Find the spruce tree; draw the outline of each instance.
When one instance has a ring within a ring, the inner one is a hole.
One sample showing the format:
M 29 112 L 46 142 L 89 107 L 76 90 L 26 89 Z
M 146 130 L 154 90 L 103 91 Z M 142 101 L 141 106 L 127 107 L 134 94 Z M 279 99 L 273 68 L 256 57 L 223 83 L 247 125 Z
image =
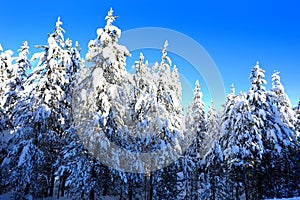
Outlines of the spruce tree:
M 294 109 L 296 113 L 296 127 L 295 127 L 298 133 L 297 132 L 297 137 L 300 138 L 300 98 L 298 101 L 298 104 Z
M 287 95 L 284 90 L 284 87 L 281 82 L 281 81 L 278 70 L 277 72 L 276 70 L 272 75 L 272 90 L 275 100 L 274 98 L 274 103 L 278 109 L 281 121 L 285 123 L 289 128 L 290 129 L 294 130 L 295 128 L 296 123 L 295 118 L 295 113 L 293 109 L 290 101 Z
M 10 50 L 3 51 L 2 46 L 0 48 L 1 55 L 0 53 L 0 95 L 1 99 L 0 104 L 0 109 L 2 114 L 1 121 L 1 127 L 0 129 L 2 129 L 1 134 L 4 134 L 4 131 L 8 131 L 12 129 L 12 125 L 9 118 L 10 118 L 10 109 L 5 107 L 10 106 L 5 104 L 6 103 L 7 95 L 9 92 L 9 86 L 12 81 L 13 83 L 13 77 L 10 76 L 12 76 L 14 67 L 13 66 L 13 57 L 12 59 L 13 52 Z
M 265 82 L 264 78 L 264 71 L 260 67 L 258 62 L 253 69 L 250 78 L 252 85 L 251 89 L 247 95 L 247 99 L 249 103 L 253 119 L 261 136 L 264 148 L 264 152 L 262 160 L 263 175 L 266 177 L 259 186 L 260 189 L 265 188 L 263 191 L 259 190 L 257 195 L 263 195 L 270 197 L 280 196 L 285 197 L 290 196 L 288 188 L 294 183 L 289 182 L 293 180 L 288 176 L 292 174 L 292 170 L 293 162 L 289 158 L 297 148 L 296 135 L 294 130 L 289 128 L 280 118 L 280 111 L 274 106 L 276 103 L 270 94 L 266 91 L 264 86 Z
M 207 122 L 206 127 L 207 133 L 205 138 L 204 139 L 204 154 L 206 154 L 213 145 L 214 142 L 218 140 L 219 140 L 221 133 L 221 121 L 220 117 L 215 109 L 213 101 L 211 101 L 210 105 L 207 112 Z
M 9 73 L 9 68 L 11 71 L 12 67 L 12 57 L 13 51 L 9 50 L 4 51 L 0 43 L 0 135 L 1 139 L 0 144 L 0 165 L 9 152 L 8 151 L 8 146 L 7 148 L 8 143 L 7 141 L 9 138 L 11 132 L 12 127 L 9 119 L 9 115 L 10 109 L 8 112 L 5 106 L 6 96 L 8 90 L 7 87 L 10 80 Z M 8 188 L 4 187 L 9 183 L 5 177 L 8 175 L 4 171 L 1 165 L 0 178 L 0 193 L 4 192 Z
M 199 185 L 198 176 L 197 172 L 200 167 L 200 162 L 204 155 L 204 146 L 203 142 L 206 135 L 206 123 L 204 107 L 204 103 L 202 100 L 202 93 L 200 89 L 200 85 L 198 81 L 196 81 L 195 85 L 193 101 L 191 108 L 190 119 L 188 123 L 187 134 L 193 136 L 190 141 L 190 145 L 187 150 L 186 155 L 189 159 L 188 163 L 190 164 L 188 175 L 188 184 L 191 189 L 189 190 L 191 194 L 186 194 L 192 198 L 198 198 L 198 189 Z
M 69 69 L 74 68 L 74 63 L 72 60 L 69 40 L 65 41 L 62 32 L 64 31 L 61 27 L 62 24 L 59 17 L 54 32 L 48 36 L 48 44 L 40 47 L 43 51 L 34 55 L 32 59 L 39 59 L 38 64 L 26 80 L 24 86 L 29 94 L 17 105 L 15 115 L 16 115 L 15 122 L 16 132 L 10 143 L 15 145 L 10 147 L 11 152 L 5 160 L 4 168 L 12 171 L 8 178 L 11 182 L 11 186 L 17 189 L 15 195 L 22 196 L 29 194 L 35 197 L 53 196 L 55 175 L 55 163 L 58 157 L 61 146 L 61 138 L 65 130 L 70 127 L 69 121 L 71 110 L 66 98 L 68 89 L 71 83 L 72 76 Z
M 230 198 L 226 184 L 227 182 L 228 184 L 228 179 L 226 179 L 226 170 L 222 151 L 218 140 L 217 140 L 213 142 L 211 147 L 204 157 L 201 162 L 201 165 L 199 170 L 200 188 L 200 199 L 209 199 L 213 200 L 220 199 L 228 199 Z
M 86 60 L 91 63 L 91 67 L 81 71 L 81 79 L 75 92 L 77 109 L 75 112 L 78 113 L 75 120 L 75 124 L 77 131 L 85 147 L 96 158 L 100 158 L 101 164 L 107 165 L 111 168 L 108 176 L 103 177 L 105 182 L 109 181 L 113 176 L 117 176 L 121 181 L 125 181 L 124 173 L 115 171 L 114 175 L 112 169 L 120 169 L 119 160 L 129 160 L 122 156 L 118 150 L 122 148 L 112 148 L 111 145 L 115 145 L 115 147 L 125 147 L 126 141 L 124 135 L 126 125 L 124 121 L 127 114 L 123 112 L 128 104 L 129 98 L 129 92 L 125 93 L 128 85 L 126 79 L 127 72 L 125 67 L 126 61 L 126 57 L 130 55 L 125 46 L 118 44 L 118 40 L 121 35 L 121 30 L 112 24 L 117 17 L 113 15 L 113 11 L 111 8 L 106 17 L 106 27 L 97 29 L 97 38 L 89 42 L 89 48 L 86 56 Z M 93 187 L 93 194 L 98 190 L 96 187 L 87 185 L 84 187 Z M 92 160 L 92 165 L 99 161 Z
M 270 197 L 288 195 L 284 189 L 279 189 L 284 183 L 280 180 L 286 180 L 290 178 L 284 173 L 291 170 L 292 162 L 287 162 L 288 158 L 295 149 L 297 145 L 295 141 L 295 136 L 294 131 L 288 128 L 280 119 L 279 113 L 277 109 L 274 105 L 275 104 L 273 96 L 266 91 L 264 85 L 266 82 L 264 79 L 264 72 L 257 63 L 252 69 L 250 78 L 252 86 L 249 92 L 240 95 L 238 100 L 230 112 L 234 117 L 230 121 L 229 114 L 223 125 L 225 132 L 221 139 L 221 143 L 226 160 L 228 160 L 227 165 L 233 188 L 233 194 L 237 197 L 245 192 L 247 198 L 255 198 Z M 244 177 L 245 174 L 250 175 Z

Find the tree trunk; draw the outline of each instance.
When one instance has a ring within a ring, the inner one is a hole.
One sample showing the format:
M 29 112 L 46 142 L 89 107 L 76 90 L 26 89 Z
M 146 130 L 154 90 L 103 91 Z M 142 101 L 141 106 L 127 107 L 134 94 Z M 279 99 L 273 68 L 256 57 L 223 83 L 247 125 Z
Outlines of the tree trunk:
M 54 169 L 51 170 L 51 174 L 50 177 L 51 175 L 50 181 L 49 196 L 52 197 L 53 197 L 54 189 L 54 184 L 55 180 Z
M 89 198 L 89 200 L 94 200 L 95 197 L 94 188 L 90 191 Z
M 58 189 L 57 194 L 57 198 L 58 200 L 60 196 L 61 184 L 62 178 L 60 175 L 59 180 Z
M 246 200 L 249 200 L 250 199 L 248 189 L 248 180 L 247 175 L 247 171 L 245 168 L 244 173 L 244 181 L 245 195 Z
M 64 197 L 64 193 L 66 180 L 66 176 L 64 174 L 62 178 L 61 189 L 61 197 Z
M 145 173 L 144 178 L 144 198 L 142 199 L 148 200 L 148 177 Z
M 152 181 L 153 177 L 152 178 L 153 175 L 151 171 L 150 173 L 150 178 L 149 183 L 150 181 L 149 185 L 150 184 L 149 199 L 150 200 L 154 199 L 153 198 L 153 179 Z
M 128 199 L 131 200 L 133 199 L 133 188 L 131 183 L 129 186 L 128 197 Z
M 84 199 L 84 190 L 82 190 L 81 195 L 81 199 Z
M 102 195 L 105 196 L 107 196 L 108 192 L 108 186 L 109 185 L 105 184 L 103 186 L 103 191 Z
M 123 198 L 123 193 L 122 195 L 123 191 L 122 183 L 121 182 L 120 189 L 120 200 L 124 199 Z
M 213 174 L 211 181 L 212 180 L 211 186 L 212 188 L 211 187 L 212 193 L 212 200 L 216 200 L 216 193 L 215 178 Z

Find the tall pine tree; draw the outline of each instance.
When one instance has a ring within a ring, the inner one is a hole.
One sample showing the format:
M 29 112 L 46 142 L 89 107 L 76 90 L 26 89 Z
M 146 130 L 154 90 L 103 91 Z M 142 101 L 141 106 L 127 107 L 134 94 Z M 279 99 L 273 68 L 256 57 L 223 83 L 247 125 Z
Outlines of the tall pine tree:
M 16 116 L 15 122 L 16 132 L 10 144 L 16 144 L 10 147 L 11 152 L 4 161 L 4 168 L 12 171 L 7 178 L 11 181 L 10 186 L 16 188 L 15 196 L 23 196 L 29 194 L 35 197 L 39 197 L 52 196 L 54 191 L 55 170 L 55 163 L 58 158 L 61 145 L 61 138 L 65 130 L 71 126 L 69 124 L 71 113 L 70 103 L 67 98 L 67 92 L 73 78 L 72 74 L 74 74 L 72 69 L 76 69 L 75 64 L 72 59 L 72 55 L 70 47 L 70 40 L 65 41 L 63 34 L 64 30 L 61 27 L 62 24 L 59 17 L 54 32 L 48 36 L 48 45 L 41 46 L 43 52 L 34 54 L 33 59 L 39 59 L 39 62 L 24 84 L 28 93 L 28 95 L 17 105 L 15 114 Z

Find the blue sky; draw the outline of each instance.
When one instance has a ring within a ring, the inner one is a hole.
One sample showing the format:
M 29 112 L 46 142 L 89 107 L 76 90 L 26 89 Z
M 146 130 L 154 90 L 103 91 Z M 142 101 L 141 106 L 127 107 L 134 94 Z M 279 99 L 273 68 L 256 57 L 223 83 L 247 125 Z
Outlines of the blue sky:
M 259 59 L 262 68 L 266 71 L 267 88 L 271 88 L 271 75 L 275 69 L 281 72 L 281 78 L 287 93 L 295 106 L 300 96 L 300 14 L 299 10 L 300 4 L 296 0 L 276 1 L 267 0 L 263 1 L 254 0 L 216 1 L 204 1 L 200 0 L 186 1 L 178 1 L 148 0 L 140 1 L 130 0 L 126 1 L 108 0 L 90 0 L 82 1 L 60 0 L 44 1 L 30 0 L 26 1 L 12 0 L 1 2 L 0 42 L 4 49 L 11 49 L 15 52 L 25 39 L 29 42 L 31 52 L 35 51 L 33 46 L 41 44 L 46 44 L 47 34 L 53 31 L 57 17 L 60 16 L 67 36 L 74 40 L 78 40 L 83 50 L 83 57 L 86 52 L 88 42 L 96 37 L 96 29 L 105 25 L 104 19 L 110 7 L 114 8 L 115 14 L 119 16 L 115 24 L 124 31 L 142 27 L 162 27 L 178 31 L 192 38 L 205 48 L 217 66 L 222 76 L 227 93 L 230 92 L 230 85 L 234 82 L 237 92 L 250 89 L 249 75 L 252 68 Z M 204 85 L 204 93 L 205 101 L 209 103 L 209 98 L 205 91 Z M 192 76 L 192 71 L 189 82 L 193 83 L 197 77 Z M 179 72 L 187 69 L 178 63 Z

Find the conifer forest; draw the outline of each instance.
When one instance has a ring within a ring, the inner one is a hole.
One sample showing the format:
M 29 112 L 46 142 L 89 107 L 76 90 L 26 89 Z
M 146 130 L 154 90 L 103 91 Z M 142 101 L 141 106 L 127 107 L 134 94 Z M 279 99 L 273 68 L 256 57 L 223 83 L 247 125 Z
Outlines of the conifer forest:
M 265 73 L 258 61 L 249 72 L 249 90 L 236 94 L 234 84 L 221 108 L 217 109 L 212 101 L 206 110 L 200 85 L 197 80 L 194 86 L 193 100 L 186 108 L 182 104 L 182 88 L 178 70 L 168 54 L 168 40 L 161 46 L 161 60 L 151 65 L 141 51 L 133 66 L 134 72 L 129 72 L 126 68 L 126 59 L 130 54 L 129 50 L 118 42 L 122 31 L 115 25 L 116 18 L 111 8 L 105 19 L 105 27 L 97 29 L 97 37 L 89 42 L 87 54 L 83 56 L 78 43 L 64 37 L 65 31 L 59 18 L 44 45 L 36 46 L 37 52 L 31 55 L 28 41 L 23 42 L 17 53 L 0 46 L 0 197 L 8 194 L 13 199 L 112 199 L 129 200 L 138 199 L 147 200 L 158 199 L 215 200 L 219 199 L 230 200 L 244 199 L 249 200 L 300 197 L 300 100 L 297 106 L 292 106 L 283 86 L 279 72 L 275 71 L 271 78 L 270 89 L 266 89 Z

